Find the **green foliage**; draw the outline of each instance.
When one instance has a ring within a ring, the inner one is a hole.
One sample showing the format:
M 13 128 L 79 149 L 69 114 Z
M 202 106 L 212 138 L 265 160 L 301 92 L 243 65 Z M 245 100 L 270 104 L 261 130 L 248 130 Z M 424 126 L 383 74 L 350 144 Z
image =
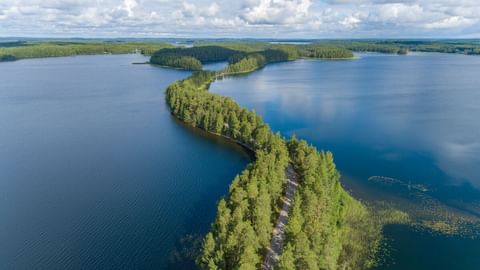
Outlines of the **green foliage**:
M 344 48 L 334 47 L 336 46 L 321 45 L 315 44 L 317 45 L 308 45 L 301 47 L 300 52 L 300 56 L 310 58 L 333 59 L 337 59 L 350 58 L 354 57 L 353 53 L 349 50 Z
M 153 55 L 169 55 L 184 56 L 188 56 L 193 57 L 197 59 L 202 63 L 214 62 L 223 61 L 227 61 L 233 54 L 237 53 L 237 51 L 226 48 L 219 46 L 200 46 L 202 47 L 179 48 L 166 48 L 159 51 Z
M 288 52 L 278 49 L 268 49 L 260 52 L 248 53 L 242 53 L 234 55 L 230 58 L 229 65 L 225 68 L 224 73 L 228 75 L 251 72 L 257 69 L 261 68 L 270 63 L 286 61 L 291 60 Z
M 356 51 L 375 52 L 395 54 L 406 54 L 410 51 L 427 52 L 452 53 L 472 55 L 476 55 L 480 54 L 480 45 L 478 42 L 466 40 L 443 40 L 431 41 L 423 40 L 419 41 L 411 40 L 388 40 L 384 41 L 380 40 L 368 40 L 350 41 L 347 40 L 343 41 L 333 41 L 323 42 L 320 44 L 344 48 L 349 50 Z
M 262 51 L 269 47 L 269 43 L 254 41 L 256 42 L 240 41 L 236 42 L 236 41 L 225 42 L 219 41 L 215 41 L 217 42 L 196 42 L 194 43 L 195 47 L 208 46 L 218 46 L 239 52 L 255 52 Z
M 339 180 L 340 176 L 335 166 L 331 152 L 319 152 L 304 141 L 299 141 L 292 139 L 288 144 L 291 161 L 301 179 L 300 186 L 294 198 L 290 215 L 286 230 L 288 236 L 285 249 L 281 258 L 281 262 L 290 262 L 291 258 L 283 258 L 292 252 L 295 263 L 296 269 L 366 269 L 372 266 L 375 253 L 381 238 L 381 226 L 372 219 L 369 211 L 360 203 L 352 198 L 341 186 Z M 292 250 L 288 251 L 291 246 Z
M 201 62 L 197 59 L 193 57 L 189 56 L 181 56 L 165 54 L 158 54 L 160 55 L 156 55 L 152 56 L 150 62 L 157 65 L 178 68 L 178 69 L 193 70 L 201 70 L 202 66 Z
M 290 161 L 303 180 L 294 198 L 286 231 L 288 236 L 286 245 L 278 265 L 279 269 L 338 269 L 362 269 L 369 265 L 371 256 L 377 245 L 377 230 L 364 220 L 370 218 L 368 211 L 344 191 L 339 182 L 339 174 L 335 167 L 332 154 L 318 151 L 303 141 L 292 140 L 287 144 L 279 134 L 274 134 L 266 123 L 252 111 L 242 108 L 230 98 L 207 92 L 210 83 L 219 75 L 226 75 L 254 70 L 272 62 L 287 61 L 302 55 L 296 46 L 276 46 L 260 52 L 236 53 L 230 57 L 230 65 L 222 72 L 198 71 L 188 78 L 171 84 L 166 90 L 166 98 L 172 112 L 176 117 L 189 124 L 236 141 L 254 151 L 257 157 L 240 175 L 236 176 L 230 187 L 229 194 L 218 203 L 216 218 L 203 242 L 202 254 L 198 257 L 197 262 L 202 269 L 258 269 L 269 246 L 280 200 L 285 187 L 285 169 Z M 312 47 L 307 51 L 317 57 L 335 57 L 346 51 L 327 48 Z M 304 46 L 303 53 L 308 50 Z
M 147 43 L 125 42 L 42 42 L 40 43 L 22 43 L 17 46 L 0 47 L 0 61 L 4 61 L 5 56 L 12 56 L 18 59 L 32 58 L 53 57 L 78 55 L 99 54 L 118 54 L 133 53 L 138 51 L 147 55 L 162 48 L 170 47 L 170 45 L 159 43 Z
M 155 52 L 151 58 L 150 63 L 155 64 L 188 70 L 202 70 L 202 63 L 225 61 L 238 52 L 236 51 L 218 46 L 199 46 L 201 47 L 179 48 L 166 48 Z
M 354 51 L 367 52 L 375 52 L 393 54 L 406 54 L 407 52 L 405 49 L 395 44 L 385 43 L 374 41 L 336 41 L 326 45 L 331 45 L 344 48 L 350 50 Z
M 276 215 L 275 210 L 285 183 L 285 169 L 288 163 L 288 152 L 285 143 L 278 134 L 273 134 L 268 126 L 252 111 L 242 108 L 230 98 L 224 97 L 205 91 L 216 75 L 212 72 L 201 71 L 195 73 L 190 77 L 184 80 L 176 82 L 168 87 L 166 94 L 167 102 L 170 106 L 173 114 L 184 121 L 213 133 L 229 137 L 250 148 L 256 152 L 256 160 L 251 164 L 231 183 L 229 196 L 219 202 L 217 217 L 210 232 L 204 240 L 203 253 L 198 260 L 199 265 L 205 269 L 258 269 L 266 249 L 269 245 Z

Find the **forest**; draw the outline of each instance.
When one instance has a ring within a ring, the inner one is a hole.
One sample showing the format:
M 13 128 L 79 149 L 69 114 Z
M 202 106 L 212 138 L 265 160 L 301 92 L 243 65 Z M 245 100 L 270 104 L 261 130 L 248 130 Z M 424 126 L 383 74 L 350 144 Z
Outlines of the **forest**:
M 33 58 L 55 57 L 80 55 L 103 54 L 124 54 L 138 52 L 146 55 L 150 55 L 162 48 L 171 47 L 171 45 L 160 43 L 119 42 L 7 42 L 3 43 L 0 43 L 0 61 L 11 61 L 20 59 Z
M 480 54 L 480 42 L 473 40 L 345 40 L 343 41 L 322 41 L 318 43 L 321 44 L 340 47 L 354 51 L 367 52 L 375 52 L 395 54 L 405 54 L 409 51 L 424 52 L 453 53 L 459 54 L 474 55 Z
M 293 164 L 296 171 L 300 174 L 302 181 L 299 189 L 295 195 L 287 227 L 287 240 L 278 266 L 279 270 L 296 269 L 367 269 L 375 265 L 375 260 L 374 256 L 378 248 L 381 237 L 381 223 L 373 217 L 367 208 L 348 194 L 342 187 L 340 183 L 340 175 L 335 166 L 332 152 L 319 152 L 305 141 L 293 138 L 288 143 L 290 160 Z
M 250 72 L 260 68 L 270 63 L 295 60 L 302 58 L 334 59 L 341 58 L 353 58 L 353 53 L 349 50 L 332 46 L 316 45 L 297 45 L 249 44 L 238 44 L 220 43 L 217 45 L 209 45 L 187 48 L 168 48 L 160 50 L 152 56 L 150 62 L 157 65 L 170 67 L 180 69 L 197 71 L 202 69 L 201 64 L 211 62 L 228 61 L 229 65 L 224 71 L 224 75 Z
M 353 58 L 352 51 L 365 52 L 374 52 L 394 54 L 406 54 L 410 51 L 449 53 L 476 55 L 480 55 L 480 43 L 475 40 L 311 40 L 312 44 L 300 45 L 274 44 L 264 41 L 237 41 L 233 40 L 212 42 L 208 41 L 194 41 L 195 46 L 187 49 L 173 46 L 165 42 L 147 41 L 136 42 L 128 41 L 105 41 L 89 40 L 85 41 L 69 40 L 62 41 L 37 40 L 33 41 L 10 41 L 0 42 L 0 61 L 12 61 L 20 59 L 95 54 L 121 54 L 139 52 L 145 55 L 155 55 L 151 62 L 158 65 L 187 70 L 202 70 L 201 65 L 209 62 L 222 61 L 237 62 L 243 55 L 244 65 L 253 66 L 261 66 L 270 61 L 261 58 L 267 57 L 268 50 L 280 51 L 288 54 L 288 60 L 293 60 L 301 58 L 317 58 L 330 59 Z M 238 70 L 238 67 L 232 67 L 230 71 Z
M 228 194 L 217 203 L 217 215 L 208 234 L 204 238 L 201 254 L 197 259 L 197 264 L 203 269 L 259 269 L 269 246 L 282 195 L 286 184 L 285 169 L 290 162 L 300 176 L 300 187 L 295 197 L 287 231 L 287 241 L 277 269 L 366 269 L 374 264 L 373 258 L 377 250 L 381 236 L 381 227 L 374 220 L 365 206 L 351 197 L 340 185 L 338 172 L 335 167 L 331 153 L 319 152 L 304 141 L 299 141 L 295 139 L 287 140 L 278 133 L 274 134 L 268 125 L 253 111 L 241 107 L 230 98 L 208 92 L 210 84 L 220 75 L 231 75 L 241 72 L 249 72 L 273 62 L 293 60 L 300 58 L 300 50 L 291 46 L 276 46 L 262 51 L 236 53 L 229 58 L 229 66 L 222 71 L 196 71 L 189 78 L 172 83 L 166 90 L 166 99 L 173 115 L 187 124 L 233 140 L 247 147 L 255 152 L 255 160 L 232 181 Z M 333 58 L 345 49 L 335 49 L 333 54 L 312 53 L 311 57 Z

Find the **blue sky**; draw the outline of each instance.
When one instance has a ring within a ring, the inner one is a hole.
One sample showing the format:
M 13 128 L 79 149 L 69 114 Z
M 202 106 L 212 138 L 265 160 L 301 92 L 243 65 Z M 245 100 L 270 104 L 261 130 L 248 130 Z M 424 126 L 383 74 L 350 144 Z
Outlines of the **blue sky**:
M 480 38 L 480 0 L 409 0 L 403 1 L 381 0 L 215 0 L 190 0 L 180 1 L 158 0 L 0 0 L 0 36 L 71 37 L 209 37 L 299 38 Z

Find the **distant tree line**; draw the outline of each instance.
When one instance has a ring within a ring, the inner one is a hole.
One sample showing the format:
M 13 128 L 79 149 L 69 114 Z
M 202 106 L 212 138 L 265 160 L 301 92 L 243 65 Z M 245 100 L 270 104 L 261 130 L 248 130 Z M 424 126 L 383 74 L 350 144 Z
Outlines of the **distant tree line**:
M 200 46 L 202 47 L 178 48 L 166 48 L 158 51 L 153 54 L 150 61 L 153 64 L 188 70 L 202 70 L 202 64 L 210 62 L 227 61 L 230 57 L 239 52 L 220 46 Z
M 213 46 L 203 46 L 187 48 L 173 48 L 163 49 L 155 53 L 151 59 L 151 63 L 176 68 L 188 70 L 200 70 L 203 63 L 222 61 L 228 61 L 230 65 L 223 71 L 224 75 L 250 72 L 260 68 L 270 63 L 294 60 L 301 58 L 319 58 L 323 59 L 342 58 L 350 58 L 354 56 L 350 51 L 345 49 L 332 46 L 314 45 L 305 46 L 301 45 L 264 45 L 264 48 L 257 45 L 222 44 L 223 45 Z M 230 48 L 237 48 L 235 50 Z M 198 59 L 196 61 L 192 58 Z
M 150 55 L 161 48 L 170 47 L 171 45 L 159 43 L 148 43 L 126 42 L 57 42 L 27 43 L 23 42 L 16 46 L 10 46 L 16 43 L 14 43 L 4 47 L 0 46 L 0 61 L 11 61 L 17 59 L 33 58 L 54 57 L 80 55 L 103 54 L 122 54 L 138 52 L 146 55 Z
M 196 58 L 189 56 L 180 55 L 166 54 L 157 54 L 152 56 L 150 63 L 157 65 L 174 68 L 186 70 L 190 70 L 195 71 L 202 70 L 202 63 Z
M 315 58 L 328 59 L 335 59 L 350 58 L 354 57 L 353 53 L 352 53 L 351 49 L 347 49 L 333 46 L 315 45 L 308 45 L 300 47 L 300 53 L 301 57 Z
M 343 48 L 354 51 L 367 52 L 376 52 L 394 54 L 405 54 L 409 51 L 426 52 L 451 53 L 471 55 L 480 55 L 480 42 L 473 40 L 394 40 L 358 40 L 354 41 L 348 40 L 343 41 L 327 41 L 318 43 L 328 46 L 334 46 Z
M 334 46 L 339 47 L 353 51 L 362 52 L 375 52 L 391 54 L 407 54 L 408 51 L 407 48 L 402 47 L 395 44 L 387 43 L 381 43 L 373 41 L 371 42 L 347 41 L 333 41 L 323 45 L 328 46 Z

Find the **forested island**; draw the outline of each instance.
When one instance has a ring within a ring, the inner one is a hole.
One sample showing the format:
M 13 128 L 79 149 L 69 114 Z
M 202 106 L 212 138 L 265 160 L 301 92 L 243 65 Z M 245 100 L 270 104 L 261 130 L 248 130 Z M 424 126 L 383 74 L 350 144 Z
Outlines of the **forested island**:
M 241 45 L 229 43 L 215 45 L 205 45 L 186 49 L 178 48 L 167 48 L 157 51 L 151 58 L 150 62 L 157 65 L 187 70 L 202 70 L 202 65 L 211 62 L 228 61 L 229 65 L 223 72 L 223 75 L 250 72 L 262 67 L 269 63 L 296 60 L 302 58 L 343 59 L 353 58 L 353 54 L 350 50 L 326 45 L 307 45 L 303 46 L 285 45 L 268 45 L 260 43 L 256 44 L 243 44 Z
M 286 231 L 285 243 L 276 269 L 367 269 L 375 264 L 375 255 L 380 243 L 382 222 L 378 219 L 361 203 L 349 195 L 340 184 L 339 175 L 330 152 L 320 152 L 303 140 L 287 139 L 276 133 L 254 112 L 241 107 L 230 98 L 208 92 L 209 85 L 218 77 L 254 71 L 269 63 L 293 60 L 303 57 L 326 59 L 354 56 L 349 50 L 327 46 L 304 46 L 276 45 L 262 50 L 245 52 L 221 49 L 219 54 L 214 53 L 219 47 L 212 46 L 200 48 L 161 50 L 152 56 L 151 61 L 155 63 L 174 53 L 177 58 L 186 57 L 196 58 L 199 62 L 207 63 L 211 54 L 218 61 L 228 60 L 229 64 L 222 72 L 198 71 L 188 78 L 173 83 L 167 88 L 166 98 L 173 115 L 188 124 L 235 141 L 255 151 L 255 160 L 239 175 L 232 181 L 229 194 L 219 201 L 216 218 L 204 240 L 202 251 L 196 262 L 203 269 L 269 269 L 262 264 L 270 244 L 272 233 L 286 184 L 286 168 L 291 164 L 300 178 L 299 187 L 294 197 Z M 189 66 L 180 66 L 173 62 L 173 68 L 189 68 Z
M 141 42 L 84 42 L 62 41 L 35 42 L 19 41 L 9 42 L 0 43 L 0 62 L 5 61 L 14 61 L 20 59 L 34 58 L 55 57 L 82 55 L 105 54 L 117 54 L 140 53 L 147 55 L 150 55 L 163 48 L 171 47 L 173 46 L 165 43 L 159 43 L 151 42 L 147 43 Z
M 410 51 L 417 52 L 432 52 L 476 55 L 480 54 L 480 42 L 473 40 L 345 40 L 311 40 L 307 45 L 289 45 L 278 42 L 268 42 L 268 40 L 242 41 L 223 40 L 214 42 L 206 40 L 192 41 L 195 45 L 191 51 L 179 53 L 180 48 L 172 45 L 166 41 L 152 41 L 144 40 L 140 41 L 124 40 L 99 41 L 71 40 L 33 40 L 31 41 L 10 41 L 0 42 L 0 61 L 12 61 L 20 59 L 98 54 L 122 54 L 138 52 L 147 55 L 157 54 L 150 62 L 163 66 L 189 70 L 201 70 L 202 64 L 219 61 L 227 61 L 239 53 L 249 54 L 253 57 L 248 61 L 257 61 L 252 59 L 258 56 L 258 52 L 264 53 L 268 49 L 279 50 L 288 54 L 288 60 L 293 60 L 301 58 L 321 58 L 325 59 L 348 58 L 352 57 L 352 51 L 361 52 L 374 52 L 394 54 L 406 54 Z M 213 46 L 217 50 L 208 50 Z

